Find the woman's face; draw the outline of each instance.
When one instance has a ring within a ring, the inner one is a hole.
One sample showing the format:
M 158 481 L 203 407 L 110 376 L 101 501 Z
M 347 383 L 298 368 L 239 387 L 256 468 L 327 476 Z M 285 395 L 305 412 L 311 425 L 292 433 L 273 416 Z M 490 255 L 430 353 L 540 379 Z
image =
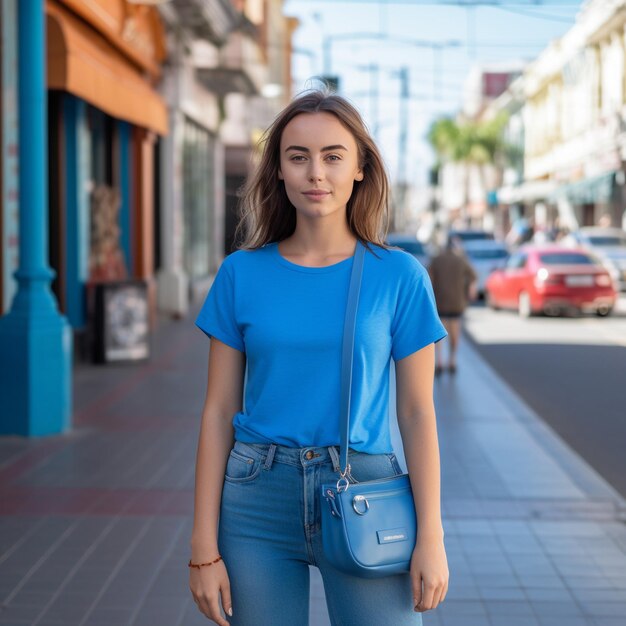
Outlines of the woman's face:
M 334 115 L 325 112 L 299 114 L 286 125 L 281 137 L 279 178 L 284 181 L 287 196 L 300 215 L 307 217 L 324 217 L 341 212 L 345 214 L 346 205 L 352 193 L 354 182 L 363 180 L 363 173 L 359 166 L 357 144 L 351 132 L 344 127 Z

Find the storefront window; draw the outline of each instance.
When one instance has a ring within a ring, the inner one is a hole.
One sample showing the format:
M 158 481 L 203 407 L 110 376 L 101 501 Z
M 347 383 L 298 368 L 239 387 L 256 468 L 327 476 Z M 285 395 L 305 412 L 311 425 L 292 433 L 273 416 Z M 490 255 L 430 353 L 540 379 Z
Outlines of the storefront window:
M 212 239 L 213 200 L 214 194 L 214 140 L 208 131 L 186 118 L 184 130 L 183 165 L 183 205 L 185 232 L 184 259 L 185 269 L 191 278 L 206 276 L 210 270 L 210 250 Z

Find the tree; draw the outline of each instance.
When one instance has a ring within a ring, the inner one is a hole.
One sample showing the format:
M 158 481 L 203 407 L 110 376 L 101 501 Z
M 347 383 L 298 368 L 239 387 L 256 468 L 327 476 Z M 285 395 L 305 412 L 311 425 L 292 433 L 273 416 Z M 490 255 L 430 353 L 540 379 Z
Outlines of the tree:
M 508 121 L 508 114 L 502 112 L 490 120 L 458 120 L 448 117 L 439 118 L 432 123 L 428 133 L 427 138 L 436 153 L 438 170 L 447 162 L 458 163 L 465 166 L 465 182 L 463 198 L 462 217 L 466 217 L 466 209 L 469 199 L 469 173 L 472 166 L 477 166 L 483 190 L 487 192 L 485 181 L 485 165 L 496 165 L 502 167 L 507 151 L 507 146 L 503 138 L 503 132 Z

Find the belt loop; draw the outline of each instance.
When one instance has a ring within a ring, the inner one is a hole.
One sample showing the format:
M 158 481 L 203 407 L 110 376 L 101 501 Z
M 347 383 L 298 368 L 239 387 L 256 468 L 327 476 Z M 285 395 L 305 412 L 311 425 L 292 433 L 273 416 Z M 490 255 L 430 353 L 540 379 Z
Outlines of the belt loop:
M 331 458 L 333 465 L 333 470 L 337 472 L 340 472 L 340 462 L 339 455 L 337 451 L 335 446 L 329 446 L 328 448 Z
M 269 470 L 271 468 L 277 446 L 273 442 L 270 446 L 265 460 L 264 467 L 265 470 Z

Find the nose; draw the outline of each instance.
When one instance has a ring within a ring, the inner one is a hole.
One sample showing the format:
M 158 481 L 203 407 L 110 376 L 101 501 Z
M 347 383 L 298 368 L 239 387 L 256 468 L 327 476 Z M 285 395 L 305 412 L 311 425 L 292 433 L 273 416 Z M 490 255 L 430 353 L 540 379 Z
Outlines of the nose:
M 312 182 L 319 181 L 323 179 L 323 171 L 319 163 L 311 159 L 308 175 L 309 180 Z

